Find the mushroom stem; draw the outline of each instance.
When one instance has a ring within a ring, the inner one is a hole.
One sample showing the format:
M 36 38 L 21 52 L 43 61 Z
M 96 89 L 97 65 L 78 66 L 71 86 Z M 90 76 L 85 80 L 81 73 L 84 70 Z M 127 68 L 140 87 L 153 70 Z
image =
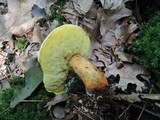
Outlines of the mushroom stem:
M 82 80 L 84 84 L 88 91 L 90 91 L 90 92 L 94 90 L 95 89 L 101 88 L 106 86 L 107 85 L 108 85 L 107 79 L 106 78 L 102 72 L 100 72 L 98 68 L 89 62 L 89 60 L 87 60 L 81 56 L 77 54 L 73 56 L 69 61 L 69 65 L 73 70 Z

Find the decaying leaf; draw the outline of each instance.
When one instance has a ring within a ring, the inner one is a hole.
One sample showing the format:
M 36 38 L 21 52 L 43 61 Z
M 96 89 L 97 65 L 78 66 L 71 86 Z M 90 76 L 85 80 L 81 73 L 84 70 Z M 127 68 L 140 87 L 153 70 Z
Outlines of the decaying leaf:
M 160 104 L 159 103 L 155 103 L 156 106 L 160 107 Z
M 25 23 L 24 23 L 21 25 L 16 27 L 11 31 L 13 35 L 19 36 L 23 36 L 23 35 L 28 33 L 33 29 L 37 22 L 38 22 L 44 18 L 42 17 L 35 17 L 33 18 Z
M 118 1 L 114 0 L 100 0 L 101 4 L 98 7 L 98 3 L 95 1 L 88 1 L 93 3 L 89 3 L 85 5 L 88 6 L 87 12 L 83 12 L 79 10 L 82 10 L 81 5 L 78 4 L 83 4 L 83 2 L 81 3 L 77 0 L 71 1 L 73 2 L 68 2 L 61 12 L 67 16 L 69 16 L 65 18 L 70 21 L 70 22 L 74 24 L 78 24 L 84 28 L 89 35 L 91 39 L 90 58 L 93 64 L 94 64 L 102 70 L 104 71 L 107 76 L 111 75 L 115 75 L 115 77 L 118 73 L 120 76 L 120 80 L 119 84 L 116 85 L 124 91 L 127 87 L 128 83 L 132 83 L 137 85 L 136 91 L 141 91 L 144 84 L 136 78 L 137 75 L 142 73 L 143 74 L 147 74 L 149 77 L 149 73 L 143 73 L 145 69 L 132 63 L 132 59 L 133 55 L 124 52 L 124 50 L 127 47 L 133 43 L 133 40 L 137 34 L 138 33 L 134 33 L 137 28 L 138 28 L 137 23 L 135 19 L 132 14 L 134 12 L 126 6 L 127 1 L 128 2 L 133 2 L 133 0 L 122 0 Z M 107 47 L 110 47 L 111 51 L 108 51 Z M 80 15 L 84 13 L 84 16 Z M 119 50 L 122 48 L 123 50 Z M 71 13 L 73 12 L 74 14 Z
M 120 94 L 113 96 L 121 100 L 124 100 L 132 103 L 136 102 L 140 102 L 141 100 L 139 96 L 139 94 L 133 93 L 128 95 L 124 94 Z
M 119 1 L 115 0 L 100 0 L 103 7 L 105 9 L 115 10 L 115 9 L 119 8 L 119 5 L 120 7 L 122 3 L 123 5 L 123 0 L 117 0 Z
M 84 14 L 88 12 L 91 7 L 91 6 L 93 2 L 93 0 L 87 0 L 87 3 L 86 0 L 72 0 L 73 2 L 74 7 L 80 14 Z
M 36 17 L 34 16 L 39 17 L 45 17 L 47 15 L 44 9 L 43 7 L 43 9 L 36 5 L 35 4 L 32 8 L 32 13 L 31 11 L 32 15 L 32 16 Z
M 31 10 L 33 5 L 36 5 L 40 7 L 40 8 L 44 8 L 47 13 L 51 10 L 49 9 L 52 4 L 57 1 L 55 0 L 56 1 L 50 0 L 45 0 L 47 1 L 39 0 L 26 0 L 28 1 L 20 0 L 22 1 L 16 0 L 9 0 L 7 1 L 8 9 L 8 13 L 3 15 L 0 15 L 0 30 L 1 28 L 0 36 L 0 40 L 6 41 L 7 38 L 8 42 L 10 40 L 12 40 L 11 37 L 12 36 L 11 31 L 16 27 L 25 23 L 31 19 L 32 19 Z
M 25 76 L 25 87 L 19 88 L 16 89 L 14 93 L 13 97 L 10 104 L 10 107 L 13 108 L 20 102 L 32 94 L 32 93 L 42 81 L 43 77 L 42 71 L 41 70 L 39 66 L 35 66 L 31 67 L 26 73 Z
M 160 94 L 143 94 L 139 96 L 142 98 L 145 99 L 157 100 L 160 100 Z
M 118 98 L 118 99 L 127 101 L 132 103 L 135 102 L 141 102 L 141 99 L 145 99 L 158 100 L 159 102 L 160 98 L 160 94 L 149 94 L 135 93 L 132 92 L 132 93 L 128 95 L 124 94 L 121 94 L 115 95 L 112 97 Z
M 7 65 L 6 67 L 5 63 L 8 53 L 4 51 L 0 51 L 0 78 L 1 78 L 6 75 L 7 71 Z
M 0 80 L 0 90 L 4 90 L 11 87 L 9 81 L 5 79 L 4 80 Z
M 128 62 L 133 63 L 132 58 L 134 57 L 132 56 L 134 55 L 125 53 L 123 52 L 117 51 L 113 54 L 117 55 L 120 60 L 124 62 Z
M 144 88 L 144 83 L 140 81 L 135 77 L 140 74 L 149 75 L 149 74 L 145 69 L 140 66 L 136 64 L 130 64 L 124 63 L 124 67 L 120 68 L 122 69 L 118 69 L 114 66 L 116 66 L 115 62 L 114 65 L 113 63 L 111 67 L 110 65 L 110 69 L 107 72 L 111 75 L 117 76 L 115 75 L 119 74 L 120 78 L 120 80 L 118 84 L 116 84 L 117 87 L 122 89 L 123 90 L 127 89 L 127 87 L 128 83 L 135 84 L 136 84 L 137 87 L 136 88 L 137 91 L 142 91 L 143 86 Z M 149 76 L 148 76 L 149 78 L 151 77 Z

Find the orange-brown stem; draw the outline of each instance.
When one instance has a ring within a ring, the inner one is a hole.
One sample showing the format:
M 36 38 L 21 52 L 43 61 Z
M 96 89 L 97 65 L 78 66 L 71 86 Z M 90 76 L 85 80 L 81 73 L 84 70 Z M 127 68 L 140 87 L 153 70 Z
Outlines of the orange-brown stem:
M 92 64 L 87 60 L 81 56 L 79 55 L 75 55 L 70 59 L 69 64 L 69 65 L 74 71 L 82 80 L 84 84 L 88 91 L 93 91 L 95 89 L 104 87 L 108 85 L 108 82 L 106 78 L 102 72 L 101 73 L 97 67 Z

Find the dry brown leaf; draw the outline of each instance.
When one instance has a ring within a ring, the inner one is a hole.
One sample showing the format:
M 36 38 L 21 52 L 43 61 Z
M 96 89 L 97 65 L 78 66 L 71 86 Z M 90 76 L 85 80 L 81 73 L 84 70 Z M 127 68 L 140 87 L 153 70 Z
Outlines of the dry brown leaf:
M 94 0 L 87 0 L 87 3 L 86 0 L 72 0 L 74 7 L 80 14 L 84 14 L 88 12 L 92 5 L 93 1 Z
M 160 104 L 158 103 L 156 103 L 154 104 L 160 108 Z
M 81 23 L 83 27 L 86 27 L 93 31 L 95 27 L 96 24 L 95 21 L 94 21 L 90 19 L 88 19 L 84 17 L 83 21 Z
M 0 78 L 1 78 L 6 75 L 7 71 L 7 66 L 5 64 L 8 53 L 4 51 L 0 51 Z
M 59 9 L 59 13 L 60 12 L 64 14 L 66 13 L 74 15 L 74 16 L 81 17 L 82 15 L 77 12 L 74 8 L 72 4 L 71 4 L 69 1 L 66 5 Z
M 148 75 L 149 79 L 150 78 L 150 74 L 145 70 L 147 69 L 145 69 L 140 66 L 136 64 L 130 64 L 124 63 L 124 67 L 120 69 L 118 69 L 117 70 L 116 65 L 115 63 L 109 66 L 110 67 L 108 71 L 105 72 L 107 72 L 111 75 L 117 76 L 115 75 L 119 74 L 120 78 L 120 80 L 118 84 L 116 84 L 117 87 L 122 89 L 123 90 L 127 89 L 127 87 L 128 83 L 135 84 L 137 85 L 136 90 L 138 91 L 142 91 L 142 87 L 144 87 L 144 83 L 143 83 L 136 78 L 137 75 L 141 74 Z
M 93 2 L 91 7 L 89 11 L 85 14 L 85 17 L 89 19 L 96 19 L 98 11 L 97 3 L 96 5 L 95 2 Z
M 141 102 L 141 99 L 139 97 L 140 94 L 132 93 L 128 95 L 124 94 L 122 94 L 114 95 L 114 97 L 118 98 L 120 101 L 121 99 L 132 103 L 137 102 Z
M 125 18 L 122 23 L 123 24 L 117 24 L 114 29 L 114 31 L 113 31 L 117 39 L 121 40 L 122 43 L 125 43 L 131 34 L 137 29 L 138 29 L 138 26 L 134 19 L 135 18 L 130 18 L 132 17 L 128 18 Z
M 99 40 L 102 45 L 104 46 L 108 46 L 112 47 L 120 45 L 119 44 L 119 42 L 114 35 L 114 33 L 110 31 L 105 34 L 104 35 L 102 38 L 102 39 Z
M 100 53 L 98 50 L 95 50 L 93 51 L 98 60 L 98 61 L 103 62 L 104 66 L 107 68 L 109 65 L 110 58 L 108 59 L 105 55 Z
M 100 22 L 101 26 L 100 29 L 102 37 L 106 32 L 107 32 L 114 28 L 115 27 L 117 23 L 116 22 L 122 18 L 130 16 L 132 16 L 132 11 L 128 9 L 125 7 L 125 2 L 127 1 L 122 1 L 122 3 L 117 5 L 120 5 L 116 7 L 119 9 L 116 9 L 113 11 L 109 9 L 110 10 L 105 10 L 101 9 L 99 10 L 99 14 L 101 14 L 101 24 Z
M 77 26 L 79 17 L 81 17 L 81 14 L 77 12 L 79 11 L 76 11 L 71 1 L 67 2 L 65 6 L 64 6 L 58 11 L 61 12 L 68 22 L 71 22 L 72 24 L 76 24 Z
M 31 45 L 33 43 L 37 43 L 41 44 L 42 43 L 44 38 L 43 37 L 42 33 L 41 33 L 39 24 L 35 24 L 33 31 L 33 35 L 30 41 Z
M 139 33 L 131 33 L 129 36 L 129 37 L 125 43 L 125 46 L 133 45 L 135 37 L 139 35 Z
M 35 17 L 30 20 L 24 23 L 23 24 L 13 28 L 13 30 L 11 30 L 12 34 L 17 36 L 21 36 L 19 37 L 23 36 L 23 35 L 28 33 L 33 30 L 33 29 L 37 22 L 41 21 L 43 18 L 44 17 Z
M 104 63 L 100 61 L 89 61 L 97 67 L 104 67 Z
M 8 13 L 3 15 L 0 15 L 0 30 L 1 28 L 0 35 L 0 41 L 10 41 L 12 40 L 11 35 L 12 37 L 11 31 L 16 27 L 30 20 L 31 18 L 32 20 L 31 11 L 33 5 L 37 5 L 41 7 L 45 8 L 46 11 L 50 11 L 49 10 L 50 5 L 54 3 L 56 1 L 50 0 L 45 0 L 47 1 L 41 0 L 26 0 L 28 1 L 20 0 L 7 0 L 8 9 Z
M 33 3 L 33 4 L 39 6 L 42 10 L 44 8 L 47 14 L 50 14 L 51 11 L 50 10 L 51 5 L 52 5 L 58 1 L 59 0 L 29 0 L 34 2 Z
M 78 17 L 71 14 L 63 14 L 63 16 L 68 20 L 66 21 L 73 23 L 71 24 L 77 25 L 78 23 Z
M 108 9 L 113 10 L 118 9 L 121 5 L 122 3 L 123 5 L 123 0 L 100 0 L 102 5 L 104 9 Z
M 133 57 L 133 55 L 132 54 L 128 54 L 120 51 L 118 51 L 113 54 L 117 55 L 120 60 L 124 62 L 128 62 L 133 63 L 132 59 Z
M 0 3 L 7 3 L 7 0 L 0 0 Z
M 139 98 L 145 99 L 158 100 L 160 100 L 160 94 L 144 94 L 136 93 L 132 93 L 128 95 L 124 94 L 120 94 L 116 95 L 113 96 L 121 100 L 122 99 L 129 102 L 133 103 L 134 102 L 141 102 L 141 99 Z
M 0 90 L 3 90 L 11 87 L 9 82 L 7 81 L 9 80 L 0 80 Z
M 53 22 L 51 22 L 48 30 L 46 32 L 46 29 L 42 31 L 41 31 L 45 38 L 50 34 L 48 33 L 51 33 L 56 27 L 60 25 L 60 23 L 55 19 L 54 18 Z
M 160 100 L 160 94 L 141 94 L 140 97 L 144 99 L 159 100 Z

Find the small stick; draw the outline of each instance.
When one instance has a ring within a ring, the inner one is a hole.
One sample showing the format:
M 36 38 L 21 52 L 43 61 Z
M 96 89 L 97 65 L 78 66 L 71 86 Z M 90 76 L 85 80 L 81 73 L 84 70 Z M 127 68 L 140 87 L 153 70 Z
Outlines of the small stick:
M 148 102 L 148 99 L 146 100 L 141 112 L 138 117 L 137 120 L 140 120 L 141 116 L 142 116 L 143 112 L 145 109 Z M 152 87 L 149 92 L 150 95 L 152 91 Z
M 7 110 L 11 108 L 9 107 L 7 108 L 1 112 L 0 111 L 0 115 L 7 111 Z
M 11 78 L 12 80 L 13 78 L 13 76 L 11 71 L 8 65 L 7 64 L 7 68 L 9 72 L 9 74 Z
M 5 75 L 4 76 L 0 78 L 0 80 L 2 80 L 9 77 L 11 75 L 9 74 Z
M 158 118 L 160 118 L 160 115 L 148 110 L 149 109 L 144 109 L 145 113 L 146 112 Z M 140 109 L 143 109 L 141 106 L 134 104 L 130 105 L 132 106 Z
M 5 77 L 8 81 L 9 80 L 8 76 L 6 74 L 5 75 L 1 69 L 0 72 L 3 76 L 4 74 L 4 79 Z M 10 75 L 10 74 L 9 73 L 9 75 Z
M 25 103 L 30 102 L 42 102 L 44 100 L 20 100 L 20 102 L 27 102 Z
M 119 115 L 118 119 L 119 118 L 120 119 L 125 112 L 131 107 L 132 103 Z
M 94 119 L 90 116 L 81 111 L 80 111 L 78 107 L 74 105 L 74 106 L 76 109 L 76 111 L 80 112 L 82 114 L 92 120 L 96 120 Z

